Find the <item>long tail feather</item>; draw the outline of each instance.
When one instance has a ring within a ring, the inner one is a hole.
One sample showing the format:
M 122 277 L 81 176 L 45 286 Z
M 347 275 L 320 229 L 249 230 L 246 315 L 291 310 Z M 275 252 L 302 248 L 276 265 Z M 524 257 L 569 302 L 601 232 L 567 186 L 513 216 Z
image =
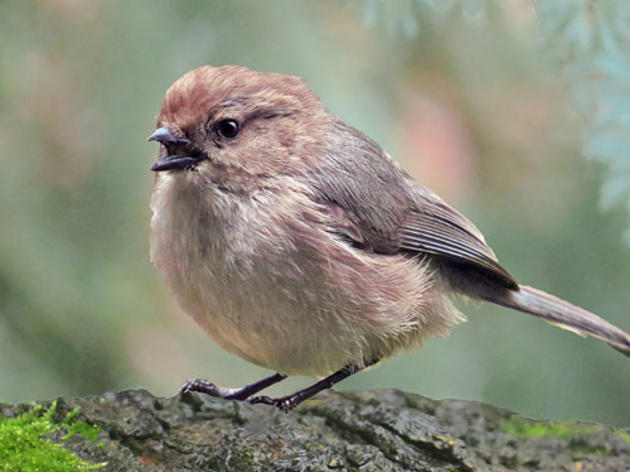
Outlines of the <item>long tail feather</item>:
M 630 335 L 598 316 L 584 309 L 569 303 L 557 297 L 531 287 L 520 285 L 519 290 L 509 291 L 504 297 L 490 298 L 491 302 L 537 316 L 552 324 L 582 336 L 590 336 L 604 341 L 617 350 L 630 357 Z

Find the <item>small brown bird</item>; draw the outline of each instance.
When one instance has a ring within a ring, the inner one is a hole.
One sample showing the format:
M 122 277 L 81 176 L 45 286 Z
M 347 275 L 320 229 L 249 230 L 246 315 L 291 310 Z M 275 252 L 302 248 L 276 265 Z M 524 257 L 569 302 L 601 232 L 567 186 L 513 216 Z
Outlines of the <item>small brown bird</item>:
M 229 389 L 201 380 L 190 380 L 182 390 L 203 392 L 218 397 L 273 405 L 286 412 L 307 398 L 364 368 L 404 351 L 417 349 L 428 336 L 443 336 L 465 318 L 452 306 L 450 295 L 458 294 L 520 310 L 577 333 L 601 339 L 630 356 L 630 336 L 594 314 L 531 287 L 520 285 L 500 264 L 476 226 L 431 191 L 411 179 L 373 140 L 331 114 L 300 78 L 253 71 L 240 66 L 202 67 L 186 73 L 169 88 L 157 119 L 157 130 L 148 138 L 161 144 L 158 157 L 151 169 L 157 173 L 152 201 L 151 257 L 183 308 L 220 346 L 257 365 L 279 372 L 243 388 Z M 324 378 L 310 387 L 283 398 L 251 397 L 289 375 L 309 375 Z

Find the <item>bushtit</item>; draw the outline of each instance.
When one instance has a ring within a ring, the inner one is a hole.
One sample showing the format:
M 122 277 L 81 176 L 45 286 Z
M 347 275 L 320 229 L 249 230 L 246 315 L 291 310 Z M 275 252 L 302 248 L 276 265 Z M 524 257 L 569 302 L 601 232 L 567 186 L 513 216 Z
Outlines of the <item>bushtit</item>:
M 187 72 L 168 89 L 157 119 L 157 129 L 148 139 L 161 143 L 159 154 L 151 169 L 157 174 L 152 199 L 151 258 L 170 286 L 181 307 L 222 347 L 255 364 L 279 373 L 239 389 L 222 388 L 204 380 L 190 380 L 182 389 L 226 398 L 273 405 L 286 412 L 311 396 L 358 371 L 401 352 L 417 349 L 428 336 L 443 336 L 464 319 L 449 300 L 453 294 L 484 300 L 528 313 L 571 331 L 600 339 L 630 356 L 630 336 L 592 313 L 539 290 L 519 284 L 500 264 L 476 226 L 427 188 L 413 181 L 376 143 L 329 112 L 301 79 L 279 74 L 256 72 L 240 66 L 203 67 Z M 308 375 L 324 378 L 310 387 L 280 399 L 252 395 L 289 375 Z

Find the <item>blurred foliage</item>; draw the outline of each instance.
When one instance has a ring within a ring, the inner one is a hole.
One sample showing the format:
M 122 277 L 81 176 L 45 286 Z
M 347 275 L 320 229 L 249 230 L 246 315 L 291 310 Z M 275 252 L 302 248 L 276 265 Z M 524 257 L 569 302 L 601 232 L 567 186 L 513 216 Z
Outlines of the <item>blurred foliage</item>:
M 570 93 L 567 105 L 583 120 L 585 135 L 582 151 L 585 156 L 606 163 L 606 174 L 602 189 L 601 203 L 604 210 L 622 204 L 630 207 L 630 159 L 627 152 L 630 144 L 630 37 L 630 2 L 610 0 L 541 0 L 537 1 L 515 0 L 501 3 L 487 0 L 403 0 L 391 2 L 380 0 L 367 0 L 364 5 L 364 19 L 366 23 L 381 29 L 393 42 L 418 41 L 418 37 L 424 35 L 437 25 L 442 28 L 449 21 L 465 21 L 470 28 L 491 29 L 503 26 L 496 22 L 497 16 L 511 15 L 520 22 L 535 19 L 541 35 L 541 45 L 539 53 L 553 64 Z M 630 245 L 630 230 L 625 232 L 626 242 Z
M 606 177 L 602 191 L 602 204 L 605 209 L 618 204 L 630 205 L 630 158 L 628 154 L 630 136 L 630 2 L 592 1 L 577 2 L 566 0 L 544 0 L 538 7 L 542 33 L 545 38 L 545 50 L 554 56 L 572 93 L 571 105 L 587 124 L 587 135 L 584 145 L 584 154 L 588 157 L 602 161 L 607 164 Z M 626 242 L 630 244 L 630 231 L 625 231 Z
M 148 204 L 152 183 L 149 168 L 156 146 L 145 142 L 165 90 L 180 74 L 200 64 L 233 64 L 303 76 L 331 110 L 378 141 L 417 179 L 433 188 L 477 222 L 503 263 L 518 279 L 590 308 L 629 331 L 630 255 L 619 239 L 629 221 L 617 202 L 627 201 L 628 165 L 623 153 L 627 122 L 628 10 L 624 1 L 557 1 L 408 0 L 219 2 L 32 0 L 0 3 L 0 224 L 0 400 L 15 401 L 140 386 L 171 396 L 186 377 L 205 377 L 226 385 L 241 385 L 268 374 L 216 348 L 179 310 L 148 260 Z M 458 397 L 488 401 L 534 416 L 590 419 L 620 425 L 629 424 L 630 368 L 627 360 L 601 343 L 586 341 L 500 307 L 461 305 L 471 320 L 445 340 L 430 340 L 420 353 L 399 357 L 344 383 L 340 388 L 398 387 L 437 397 Z M 311 379 L 294 379 L 270 392 L 288 392 Z M 606 214 L 597 210 L 598 195 L 603 182 Z

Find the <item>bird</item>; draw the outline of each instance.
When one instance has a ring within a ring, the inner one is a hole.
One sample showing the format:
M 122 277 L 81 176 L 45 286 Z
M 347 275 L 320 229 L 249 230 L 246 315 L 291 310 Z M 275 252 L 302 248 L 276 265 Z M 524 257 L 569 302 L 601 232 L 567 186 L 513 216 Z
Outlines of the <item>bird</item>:
M 252 70 L 239 65 L 202 66 L 185 73 L 168 88 L 156 120 L 156 129 L 147 140 L 159 143 L 159 154 L 150 169 L 156 174 L 151 206 L 150 256 L 180 306 L 220 347 L 276 374 L 240 388 L 223 387 L 202 379 L 190 379 L 181 389 L 221 398 L 273 406 L 286 413 L 304 401 L 369 366 L 373 366 L 400 353 L 417 350 L 428 337 L 445 336 L 465 318 L 451 301 L 458 296 L 489 302 L 530 314 L 575 333 L 601 339 L 618 351 L 630 356 L 630 335 L 595 314 L 535 288 L 520 284 L 500 263 L 476 226 L 432 191 L 412 179 L 377 143 L 330 112 L 301 77 Z M 316 377 L 316 383 L 292 394 L 275 398 L 256 394 L 294 374 Z

